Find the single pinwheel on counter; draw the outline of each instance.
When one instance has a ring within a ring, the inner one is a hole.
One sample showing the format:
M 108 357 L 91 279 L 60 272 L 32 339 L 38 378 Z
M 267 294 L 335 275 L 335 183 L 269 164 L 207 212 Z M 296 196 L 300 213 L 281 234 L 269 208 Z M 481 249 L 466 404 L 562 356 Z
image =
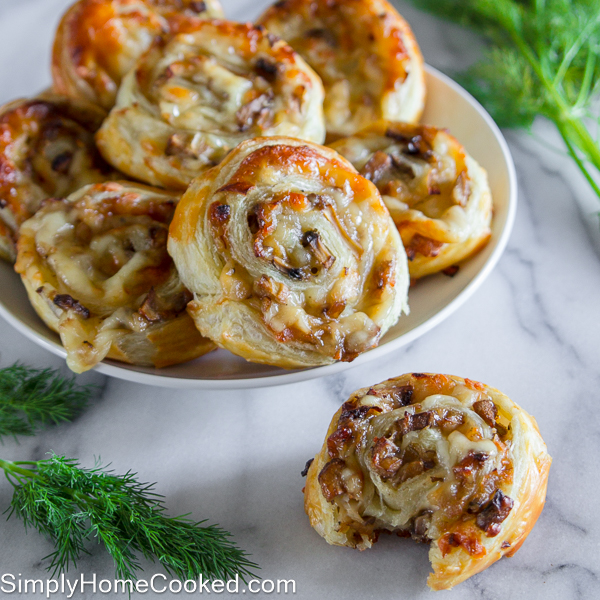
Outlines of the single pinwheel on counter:
M 440 374 L 412 373 L 354 392 L 333 417 L 323 447 L 308 469 L 305 491 L 305 508 L 313 527 L 328 543 L 364 550 L 372 546 L 381 532 L 391 532 L 431 545 L 429 557 L 433 567 L 428 583 L 433 590 L 448 589 L 488 567 L 503 556 L 512 556 L 526 539 L 544 506 L 549 468 L 551 461 L 534 418 L 496 389 L 468 379 Z

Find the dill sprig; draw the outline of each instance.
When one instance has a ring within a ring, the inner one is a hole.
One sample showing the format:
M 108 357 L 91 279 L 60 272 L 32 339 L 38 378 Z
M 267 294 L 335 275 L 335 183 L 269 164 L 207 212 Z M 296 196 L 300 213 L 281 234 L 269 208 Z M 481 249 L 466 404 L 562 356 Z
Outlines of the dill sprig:
M 142 556 L 153 561 L 158 560 L 169 574 L 182 580 L 196 579 L 201 575 L 207 579 L 230 579 L 238 575 L 243 580 L 254 575 L 251 570 L 259 568 L 230 539 L 230 534 L 217 526 L 189 520 L 187 516 L 169 517 L 160 495 L 153 492 L 154 484 L 139 483 L 132 471 L 120 476 L 97 465 L 94 469 L 81 468 L 76 460 L 51 454 L 50 458 L 35 462 L 12 462 L 0 460 L 0 466 L 15 489 L 9 513 L 22 519 L 26 528 L 34 528 L 52 540 L 56 549 L 48 556 L 51 560 L 48 570 L 54 575 L 68 570 L 84 554 L 88 553 L 86 546 L 90 539 L 95 538 L 103 545 L 114 560 L 117 578 L 134 582 L 141 567 L 137 557 Z
M 416 6 L 474 28 L 485 35 L 494 44 L 481 60 L 463 74 L 461 81 L 484 105 L 501 127 L 530 127 L 537 115 L 546 117 L 555 124 L 571 156 L 599 198 L 600 150 L 598 136 L 599 121 L 596 104 L 600 94 L 600 9 L 597 0 L 414 0 Z M 589 125 L 593 123 L 596 130 L 592 135 Z
M 75 379 L 62 376 L 58 371 L 50 369 L 38 369 L 17 363 L 9 367 L 0 369 L 0 441 L 6 436 L 33 435 L 44 426 L 71 420 L 84 409 L 94 390 L 94 386 L 82 386 L 75 383 Z
M 230 579 L 238 575 L 242 580 L 253 575 L 252 570 L 258 568 L 233 542 L 229 533 L 215 525 L 204 525 L 205 521 L 195 522 L 186 516 L 168 517 L 162 497 L 154 492 L 154 484 L 139 483 L 134 472 L 118 475 L 98 464 L 94 469 L 81 468 L 76 460 L 51 454 L 49 459 L 37 461 L 8 461 L 0 459 L 0 467 L 15 490 L 7 515 L 20 518 L 27 529 L 34 528 L 54 542 L 55 551 L 45 558 L 51 560 L 48 569 L 53 575 L 65 572 L 87 553 L 88 543 L 94 538 L 103 545 L 114 561 L 117 578 L 135 583 L 140 568 L 139 557 L 160 562 L 169 574 L 182 580 L 196 579 L 201 575 L 207 579 Z M 19 364 L 0 370 L 0 442 L 3 436 L 33 435 L 44 426 L 72 420 L 85 406 L 93 392 L 94 386 L 81 386 L 52 369 L 37 369 Z

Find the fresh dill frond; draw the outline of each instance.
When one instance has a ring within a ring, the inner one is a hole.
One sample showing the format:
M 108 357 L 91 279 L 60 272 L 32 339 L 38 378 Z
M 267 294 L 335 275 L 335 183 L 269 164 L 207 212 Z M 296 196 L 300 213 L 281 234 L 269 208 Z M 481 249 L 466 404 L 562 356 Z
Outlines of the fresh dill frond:
M 137 482 L 136 473 L 128 472 L 120 476 L 99 466 L 89 469 L 81 468 L 77 461 L 52 454 L 49 459 L 33 462 L 12 462 L 0 460 L 0 466 L 15 489 L 8 517 L 18 516 L 27 528 L 34 528 L 52 540 L 56 550 L 46 558 L 52 559 L 48 568 L 54 575 L 67 571 L 87 550 L 87 543 L 94 537 L 103 545 L 114 560 L 117 578 L 135 582 L 140 568 L 139 556 L 154 561 L 158 560 L 169 574 L 182 580 L 197 579 L 201 574 L 204 578 L 227 580 L 239 575 L 242 580 L 255 576 L 253 570 L 258 568 L 232 540 L 230 534 L 217 526 L 191 520 L 186 516 L 168 517 L 161 496 L 153 492 L 154 485 Z
M 185 516 L 171 517 L 167 515 L 162 497 L 153 491 L 155 485 L 138 482 L 135 472 L 117 475 L 98 464 L 94 469 L 81 468 L 76 460 L 51 454 L 50 458 L 34 462 L 11 462 L 0 459 L 0 467 L 15 490 L 7 515 L 20 518 L 27 529 L 34 528 L 53 542 L 55 549 L 47 558 L 52 576 L 68 571 L 88 550 L 89 541 L 96 538 L 113 558 L 117 579 L 135 582 L 140 568 L 140 557 L 160 562 L 169 574 L 182 580 L 196 579 L 201 575 L 208 579 L 230 579 L 238 575 L 242 580 L 253 575 L 252 570 L 259 568 L 232 542 L 230 534 L 217 526 L 194 521 Z M 43 426 L 70 420 L 84 408 L 93 391 L 93 386 L 78 386 L 74 379 L 64 377 L 57 371 L 16 364 L 0 370 L 0 436 L 32 435 Z
M 501 127 L 529 127 L 537 116 L 543 116 L 555 124 L 570 154 L 599 198 L 600 150 L 595 136 L 590 133 L 590 120 L 598 124 L 597 102 L 600 97 L 600 8 L 596 0 L 413 0 L 418 7 L 476 29 L 488 38 L 492 46 L 481 60 L 458 78 L 482 102 Z
M 495 48 L 489 52 L 486 62 L 476 64 L 469 70 L 458 77 L 459 82 L 471 92 L 487 109 L 500 127 L 520 127 L 529 128 L 541 110 L 543 101 L 538 95 L 536 88 L 538 84 L 529 66 L 522 61 L 517 51 L 512 49 L 502 50 Z M 487 78 L 490 69 L 494 70 L 497 75 L 493 78 Z
M 94 390 L 94 386 L 83 386 L 76 384 L 75 379 L 63 376 L 55 369 L 38 369 L 17 363 L 9 367 L 0 369 L 0 441 L 6 436 L 33 435 L 44 426 L 71 420 L 84 409 Z

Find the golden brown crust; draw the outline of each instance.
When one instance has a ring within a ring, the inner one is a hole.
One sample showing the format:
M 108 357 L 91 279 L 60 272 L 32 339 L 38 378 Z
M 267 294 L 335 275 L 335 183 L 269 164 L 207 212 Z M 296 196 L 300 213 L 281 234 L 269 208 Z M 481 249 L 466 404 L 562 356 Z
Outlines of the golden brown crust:
M 79 0 L 68 9 L 59 25 L 53 46 L 52 69 L 54 89 L 59 93 L 93 102 L 109 110 L 113 107 L 120 81 L 138 59 L 150 46 L 156 37 L 194 29 L 201 20 L 209 18 L 220 18 L 224 15 L 218 0 L 208 0 L 199 2 L 195 0 Z
M 344 156 L 367 178 L 376 184 L 400 233 L 407 252 L 411 277 L 415 279 L 447 269 L 472 256 L 487 244 L 491 234 L 492 200 L 486 173 L 455 138 L 445 130 L 425 125 L 414 125 L 398 122 L 382 121 L 352 136 L 335 142 L 330 146 Z
M 261 27 L 224 21 L 205 21 L 193 32 L 175 36 L 167 42 L 158 42 L 123 80 L 116 105 L 98 133 L 97 143 L 104 156 L 125 172 L 149 183 L 175 189 L 185 189 L 192 179 L 220 162 L 228 152 L 244 140 L 264 136 L 282 135 L 319 142 L 323 142 L 325 134 L 322 111 L 323 89 L 318 76 L 285 42 L 275 39 Z
M 431 541 L 430 558 L 433 568 L 427 584 L 434 590 L 448 589 L 486 568 L 504 555 L 512 556 L 525 540 L 544 506 L 550 460 L 534 419 L 496 389 L 468 379 L 446 375 L 416 373 L 405 375 L 355 392 L 333 417 L 323 447 L 309 468 L 305 490 L 305 509 L 312 525 L 329 543 L 365 549 L 376 541 L 380 530 L 390 530 L 424 541 Z
M 191 296 L 182 284 L 166 249 L 168 229 L 178 199 L 176 195 L 131 182 L 110 182 L 86 186 L 65 200 L 51 199 L 29 220 L 23 224 L 18 244 L 18 255 L 15 270 L 20 274 L 34 309 L 49 327 L 58 333 L 67 352 L 67 365 L 76 372 L 87 371 L 106 357 L 141 366 L 163 367 L 193 359 L 213 349 L 214 345 L 198 333 L 185 309 Z
M 315 70 L 323 80 L 326 92 L 325 105 L 328 139 L 350 135 L 382 118 L 417 122 L 424 108 L 425 85 L 422 56 L 409 25 L 386 0 L 329 0 L 318 2 L 311 0 L 281 0 L 267 10 L 258 21 L 270 31 L 286 40 Z
M 16 100 L 0 108 L 0 257 L 10 260 L 15 259 L 15 245 L 20 225 L 34 214 L 44 199 L 57 196 L 63 197 L 88 184 L 116 178 L 118 173 L 102 159 L 95 146 L 94 135 L 106 115 L 102 110 L 88 103 L 52 94 L 44 94 L 36 98 Z
M 251 361 L 289 368 L 329 364 L 337 360 L 350 360 L 376 345 L 387 329 L 395 323 L 405 305 L 408 281 L 405 254 L 396 230 L 374 186 L 356 173 L 350 164 L 330 149 L 289 138 L 252 139 L 240 145 L 218 166 L 194 181 L 181 200 L 170 228 L 169 250 L 187 287 L 195 294 L 188 308 L 200 331 L 220 346 Z

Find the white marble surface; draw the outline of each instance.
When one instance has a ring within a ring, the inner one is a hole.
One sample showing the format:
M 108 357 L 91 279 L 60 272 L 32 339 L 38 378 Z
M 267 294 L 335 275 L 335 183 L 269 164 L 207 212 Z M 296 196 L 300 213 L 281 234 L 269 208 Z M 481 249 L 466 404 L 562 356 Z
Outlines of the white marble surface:
M 574 196 L 590 193 L 565 157 L 546 150 L 526 134 L 506 134 L 518 168 L 520 188 L 517 222 L 509 247 L 496 270 L 471 300 L 444 323 L 412 345 L 380 361 L 328 378 L 280 388 L 230 392 L 172 392 L 100 377 L 92 373 L 82 379 L 97 382 L 102 389 L 87 412 L 74 423 L 53 428 L 30 440 L 6 441 L 0 452 L 3 459 L 40 459 L 48 449 L 76 457 L 89 466 L 99 454 L 118 471 L 137 470 L 143 480 L 156 481 L 173 514 L 189 512 L 225 526 L 261 566 L 264 579 L 295 579 L 299 599 L 430 598 L 425 582 L 429 569 L 426 546 L 386 536 L 372 549 L 363 553 L 328 546 L 310 527 L 303 511 L 300 470 L 319 448 L 331 415 L 352 390 L 409 371 L 439 371 L 465 376 L 496 386 L 535 415 L 554 461 L 551 471 L 547 505 L 537 525 L 516 557 L 502 560 L 447 594 L 460 600 L 600 598 L 600 521 L 596 519 L 600 486 L 597 457 L 600 452 L 599 392 L 600 332 L 597 303 L 600 296 L 600 260 L 587 235 Z M 68 0 L 1 0 L 0 11 L 0 101 L 32 93 L 49 83 L 48 62 L 53 29 Z M 412 25 L 428 62 L 448 72 L 476 58 L 472 38 L 458 29 L 401 4 L 401 9 Z M 34 531 L 25 536 L 21 522 L 0 520 L 0 571 L 34 579 L 46 577 L 44 557 L 52 546 Z M 19 359 L 39 366 L 61 366 L 61 362 L 0 321 L 0 367 Z M 110 559 L 95 545 L 70 576 L 96 573 L 99 579 L 114 577 Z M 223 0 L 228 14 L 252 19 L 267 2 L 263 0 Z M 0 482 L 0 508 L 8 506 L 12 490 Z M 535 129 L 549 139 L 553 136 L 541 123 Z M 158 571 L 154 565 L 147 565 L 147 578 Z M 156 597 L 179 597 L 168 593 Z

